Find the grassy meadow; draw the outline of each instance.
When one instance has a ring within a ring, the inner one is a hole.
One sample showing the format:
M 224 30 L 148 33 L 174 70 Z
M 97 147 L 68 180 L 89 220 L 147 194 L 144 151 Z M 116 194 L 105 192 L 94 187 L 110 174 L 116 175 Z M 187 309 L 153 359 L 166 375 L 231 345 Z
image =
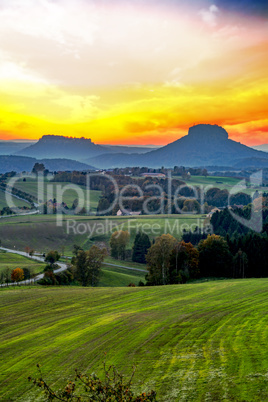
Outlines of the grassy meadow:
M 188 180 L 182 179 L 186 184 L 190 186 L 199 187 L 203 188 L 205 192 L 214 187 L 218 188 L 221 190 L 227 189 L 230 192 L 233 188 L 235 186 L 240 183 L 242 179 L 232 177 L 210 176 L 205 177 L 203 176 L 193 176 Z M 262 187 L 264 188 L 257 187 L 252 188 L 248 188 L 237 191 L 238 192 L 242 191 L 252 197 L 256 190 L 261 191 L 268 191 L 268 187 Z M 174 178 L 182 178 L 179 176 L 174 176 Z
M 122 229 L 129 230 L 131 236 L 129 246 L 131 249 L 136 233 L 142 228 L 148 234 L 151 240 L 164 233 L 170 233 L 177 238 L 181 238 L 182 230 L 189 227 L 193 229 L 197 226 L 203 225 L 206 218 L 206 215 L 164 215 L 129 217 L 117 217 L 73 216 L 63 217 L 62 225 L 57 226 L 55 215 L 34 215 L 30 216 L 22 216 L 0 219 L 0 237 L 3 247 L 12 248 L 23 250 L 28 246 L 42 253 L 54 249 L 65 255 L 71 255 L 74 243 L 86 249 L 93 244 L 108 244 L 112 231 Z
M 142 272 L 131 270 L 126 269 L 107 265 L 102 265 L 102 273 L 98 287 L 125 287 L 131 284 L 135 284 L 137 287 L 140 281 L 146 283 L 145 276 L 147 271 Z M 120 264 L 120 261 L 116 263 Z
M 186 401 L 268 401 L 267 371 L 268 367 L 268 353 L 267 346 L 268 324 L 267 279 L 248 279 L 219 281 L 196 284 L 142 288 L 38 288 L 0 289 L 1 325 L 0 346 L 1 381 L 0 401 L 42 401 L 41 393 L 27 382 L 27 377 L 36 375 L 35 364 L 41 364 L 43 375 L 53 388 L 58 389 L 62 383 L 74 377 L 74 368 L 84 371 L 101 373 L 103 353 L 107 351 L 107 363 L 116 364 L 125 375 L 131 374 L 133 363 L 137 366 L 134 382 L 137 392 L 156 388 L 159 402 Z
M 70 183 L 62 182 L 58 182 L 44 181 L 44 192 L 43 196 L 45 201 L 56 198 L 58 199 L 57 195 L 61 193 L 65 189 L 62 199 L 67 205 L 70 209 L 72 207 L 74 200 L 80 198 L 78 194 L 74 188 L 68 188 L 69 185 L 74 186 Z M 81 206 L 87 207 L 89 206 L 91 211 L 96 211 L 98 204 L 99 199 L 101 195 L 101 191 L 90 190 L 89 194 L 91 199 L 87 200 L 86 187 L 82 186 L 75 185 L 75 187 L 80 189 L 82 196 L 80 199 L 85 199 L 85 204 Z M 23 191 L 38 198 L 38 183 L 36 179 L 27 178 L 25 182 L 22 180 L 17 181 L 15 187 L 22 191 Z
M 16 268 L 28 268 L 33 273 L 38 273 L 42 272 L 46 264 L 32 260 L 31 258 L 26 257 L 16 254 L 4 252 L 5 251 L 0 250 L 0 273 L 7 269 L 7 267 L 11 271 Z
M 18 207 L 23 208 L 21 207 L 27 206 L 25 207 L 29 207 L 32 205 L 26 201 L 21 200 L 15 197 L 12 197 L 12 200 L 15 206 Z M 0 209 L 4 209 L 3 208 L 8 206 L 7 203 L 5 193 L 4 191 L 0 190 Z

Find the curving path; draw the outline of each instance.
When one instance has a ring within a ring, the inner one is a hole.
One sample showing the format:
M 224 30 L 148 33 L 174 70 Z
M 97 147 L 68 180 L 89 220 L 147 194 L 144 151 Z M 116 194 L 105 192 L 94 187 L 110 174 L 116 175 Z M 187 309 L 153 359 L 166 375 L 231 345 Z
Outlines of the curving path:
M 146 272 L 145 270 L 132 267 L 129 267 L 115 264 L 103 262 L 103 265 L 111 266 L 121 268 L 123 268 L 127 270 L 137 271 L 145 273 Z M 44 274 L 42 273 L 38 275 L 33 279 L 30 279 L 19 282 L 19 284 L 30 285 L 43 278 Z M 26 257 L 29 258 L 29 256 L 28 253 L 22 251 L 10 249 L 2 247 L 0 247 L 0 250 L 15 254 L 18 254 Z M 67 269 L 67 265 L 66 264 L 61 262 L 57 262 L 57 264 L 61 267 L 56 270 L 53 272 L 57 273 L 61 272 Z M 44 257 L 35 255 L 31 257 L 30 257 L 33 261 L 34 260 L 41 262 L 44 262 Z M 11 286 L 15 285 L 13 284 L 15 283 L 9 283 L 5 284 L 0 284 L 0 287 Z
M 28 253 L 22 251 L 9 249 L 8 248 L 0 247 L 0 250 L 2 250 L 10 253 L 17 254 L 24 256 L 29 258 L 29 256 Z M 35 283 L 35 281 L 42 279 L 44 275 L 42 272 L 41 274 L 37 275 L 34 279 L 30 279 L 19 282 L 19 284 L 30 284 Z M 61 267 L 56 270 L 53 272 L 57 273 L 61 272 L 67 269 L 67 265 L 66 264 L 61 262 L 57 262 L 57 266 L 58 265 Z M 33 261 L 34 260 L 41 262 L 44 262 L 44 258 L 43 257 L 39 257 L 34 255 L 35 256 L 30 257 Z M 15 284 L 13 283 L 9 283 L 7 284 L 0 284 L 0 287 L 9 286 L 11 286 Z

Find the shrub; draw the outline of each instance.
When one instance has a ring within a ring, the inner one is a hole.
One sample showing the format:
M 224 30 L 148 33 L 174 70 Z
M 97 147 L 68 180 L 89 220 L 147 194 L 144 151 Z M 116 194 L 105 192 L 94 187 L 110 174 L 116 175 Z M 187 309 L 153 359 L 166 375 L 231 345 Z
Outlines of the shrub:
M 131 389 L 132 381 L 135 371 L 135 367 L 128 382 L 125 380 L 123 375 L 119 373 L 115 366 L 111 365 L 106 370 L 106 365 L 104 361 L 104 380 L 100 379 L 96 374 L 84 375 L 75 370 L 75 379 L 71 381 L 60 391 L 54 391 L 44 379 L 39 364 L 37 364 L 39 374 L 37 378 L 28 377 L 28 380 L 38 387 L 43 390 L 47 401 L 59 400 L 62 401 L 74 401 L 78 402 L 89 401 L 96 401 L 111 402 L 115 401 L 126 402 L 156 402 L 156 392 L 153 390 L 147 393 L 142 393 L 136 396 Z M 80 393 L 81 388 L 86 395 L 81 396 Z

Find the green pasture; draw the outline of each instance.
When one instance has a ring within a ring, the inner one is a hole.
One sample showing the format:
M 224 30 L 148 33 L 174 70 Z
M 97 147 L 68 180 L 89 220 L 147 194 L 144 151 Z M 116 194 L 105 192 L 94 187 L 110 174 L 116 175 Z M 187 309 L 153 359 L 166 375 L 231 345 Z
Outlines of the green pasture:
M 230 191 L 243 180 L 231 177 L 211 176 L 203 177 L 205 176 L 193 176 L 188 180 L 182 179 L 187 185 L 196 187 L 200 187 L 206 192 L 211 188 L 218 188 L 222 190 L 227 189 L 230 193 Z M 268 187 L 252 187 L 254 188 L 239 189 L 235 192 L 243 192 L 249 195 L 253 196 L 256 190 L 261 191 L 268 191 Z M 174 176 L 174 179 L 181 178 L 180 176 Z
M 102 273 L 98 287 L 127 287 L 130 283 L 135 284 L 137 287 L 140 281 L 146 282 L 145 277 L 147 271 L 144 271 L 144 273 L 137 271 L 106 265 L 102 265 Z
M 117 265 L 139 269 L 146 271 L 146 265 L 144 264 L 139 263 L 130 261 L 126 261 L 118 260 L 115 259 L 110 256 L 107 256 L 105 259 L 105 263 L 115 265 L 115 264 Z
M 202 186 L 207 187 L 205 186 L 217 187 L 221 189 L 225 189 L 229 190 L 230 189 L 242 180 L 239 179 L 230 177 L 210 176 L 205 177 L 203 176 L 191 176 L 190 180 L 183 179 L 187 185 L 198 186 Z M 174 178 L 176 177 L 175 175 Z
M 46 180 L 44 182 L 44 187 L 42 192 L 41 186 L 38 190 L 38 181 L 35 179 L 27 178 L 25 182 L 22 180 L 17 181 L 15 187 L 22 191 L 32 195 L 40 199 L 45 201 L 56 198 L 59 202 L 59 198 L 62 194 L 62 201 L 66 203 L 69 208 L 71 208 L 75 199 L 79 199 L 80 205 L 85 208 L 90 207 L 90 210 L 94 212 L 97 208 L 99 199 L 101 195 L 100 191 L 93 190 L 87 191 L 85 186 L 78 185 L 74 185 L 70 183 L 62 182 L 53 182 Z
M 16 207 L 20 207 L 21 208 L 25 206 L 28 207 L 30 207 L 30 203 L 29 203 L 26 201 L 21 200 L 15 197 L 12 197 L 12 201 Z M 2 190 L 0 190 L 0 209 L 4 209 L 3 208 L 8 206 L 7 204 L 5 192 Z
M 0 250 L 0 273 L 7 269 L 7 267 L 11 271 L 16 268 L 28 268 L 33 273 L 38 273 L 42 272 L 45 266 L 45 264 L 40 262 L 35 261 L 30 258 L 26 257 L 17 254 L 2 252 L 4 251 Z
M 62 254 L 67 255 L 71 255 L 74 243 L 86 249 L 93 244 L 108 244 L 111 234 L 115 230 L 129 230 L 131 235 L 130 242 L 128 248 L 131 250 L 136 233 L 141 230 L 148 234 L 151 240 L 159 236 L 164 233 L 169 233 L 179 239 L 184 228 L 193 230 L 197 226 L 202 226 L 206 218 L 204 215 L 161 215 L 134 217 L 107 217 L 63 216 L 63 220 L 57 224 L 55 215 L 34 215 L 30 216 L 22 216 L 0 219 L 0 237 L 3 246 L 9 248 L 23 250 L 28 246 L 41 253 L 46 252 L 52 249 L 56 249 Z
M 240 402 L 258 401 L 263 402 L 268 400 L 267 372 L 268 368 L 268 320 L 267 279 L 246 279 L 209 282 L 200 284 L 175 285 L 162 287 L 82 288 L 76 287 L 54 288 L 20 288 L 0 290 L 0 308 L 1 316 L 0 351 L 1 376 L 0 401 L 43 401 L 39 390 L 27 381 L 27 377 L 36 375 L 35 364 L 40 363 L 44 377 L 54 389 L 58 389 L 64 382 L 74 378 L 74 369 L 101 374 L 103 354 L 107 352 L 107 364 L 115 364 L 126 375 L 131 374 L 133 363 L 137 367 L 134 382 L 136 391 L 157 390 L 159 402 L 188 401 L 235 401 Z

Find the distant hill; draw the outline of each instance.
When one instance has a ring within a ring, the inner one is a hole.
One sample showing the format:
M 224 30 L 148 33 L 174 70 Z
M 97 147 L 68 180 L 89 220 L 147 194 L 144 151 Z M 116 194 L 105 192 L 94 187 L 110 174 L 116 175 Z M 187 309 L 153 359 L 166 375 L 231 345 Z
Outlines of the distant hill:
M 34 144 L 34 142 L 28 142 L 9 141 L 1 141 L 0 139 L 0 155 L 10 155 L 20 151 Z
M 233 166 L 233 167 L 241 169 L 250 168 L 268 168 L 268 159 L 266 158 L 246 158 L 236 162 Z
M 149 152 L 158 148 L 160 148 L 156 146 L 148 147 L 137 146 L 137 147 L 126 146 L 118 145 L 120 146 L 114 145 L 101 145 L 105 148 L 108 149 L 109 153 L 111 152 L 114 153 L 119 153 L 130 154 L 134 153 L 141 154 Z
M 247 158 L 268 158 L 268 153 L 255 150 L 242 144 L 229 139 L 228 134 L 224 128 L 216 125 L 208 125 L 202 124 L 191 127 L 187 135 L 159 149 L 141 155 L 135 154 L 128 155 L 120 154 L 110 154 L 102 155 L 97 158 L 90 158 L 85 161 L 99 168 L 137 166 L 145 166 L 155 168 L 163 166 L 168 167 L 178 166 L 182 165 L 191 167 L 196 166 L 218 165 L 219 166 L 232 166 L 234 162 Z
M 252 148 L 256 150 L 267 152 L 268 152 L 268 144 L 263 144 L 261 145 L 253 146 Z
M 0 173 L 4 173 L 12 171 L 20 172 L 25 171 L 30 172 L 36 162 L 40 163 L 44 163 L 46 168 L 51 171 L 64 171 L 69 170 L 67 171 L 79 170 L 77 171 L 86 170 L 96 170 L 92 166 L 72 160 L 66 159 L 43 159 L 39 160 L 35 158 L 19 156 L 10 156 L 0 155 Z
M 67 137 L 55 135 L 44 135 L 38 142 L 16 153 L 18 155 L 41 158 L 47 158 L 51 159 L 56 158 L 64 158 L 76 160 L 81 161 L 84 159 L 107 153 L 112 151 L 102 146 L 94 144 L 90 139 L 81 138 L 77 138 Z
M 138 154 L 148 152 L 155 148 L 118 146 L 106 145 L 99 145 L 92 142 L 91 139 L 81 138 L 75 138 L 56 135 L 44 135 L 38 142 L 19 150 L 15 150 L 9 153 L 24 156 L 52 159 L 53 158 L 66 158 L 76 160 L 81 162 L 90 158 L 109 153 L 114 153 L 121 152 L 127 154 L 132 153 L 136 153 Z M 1 145 L 0 147 L 0 155 L 1 153 Z

